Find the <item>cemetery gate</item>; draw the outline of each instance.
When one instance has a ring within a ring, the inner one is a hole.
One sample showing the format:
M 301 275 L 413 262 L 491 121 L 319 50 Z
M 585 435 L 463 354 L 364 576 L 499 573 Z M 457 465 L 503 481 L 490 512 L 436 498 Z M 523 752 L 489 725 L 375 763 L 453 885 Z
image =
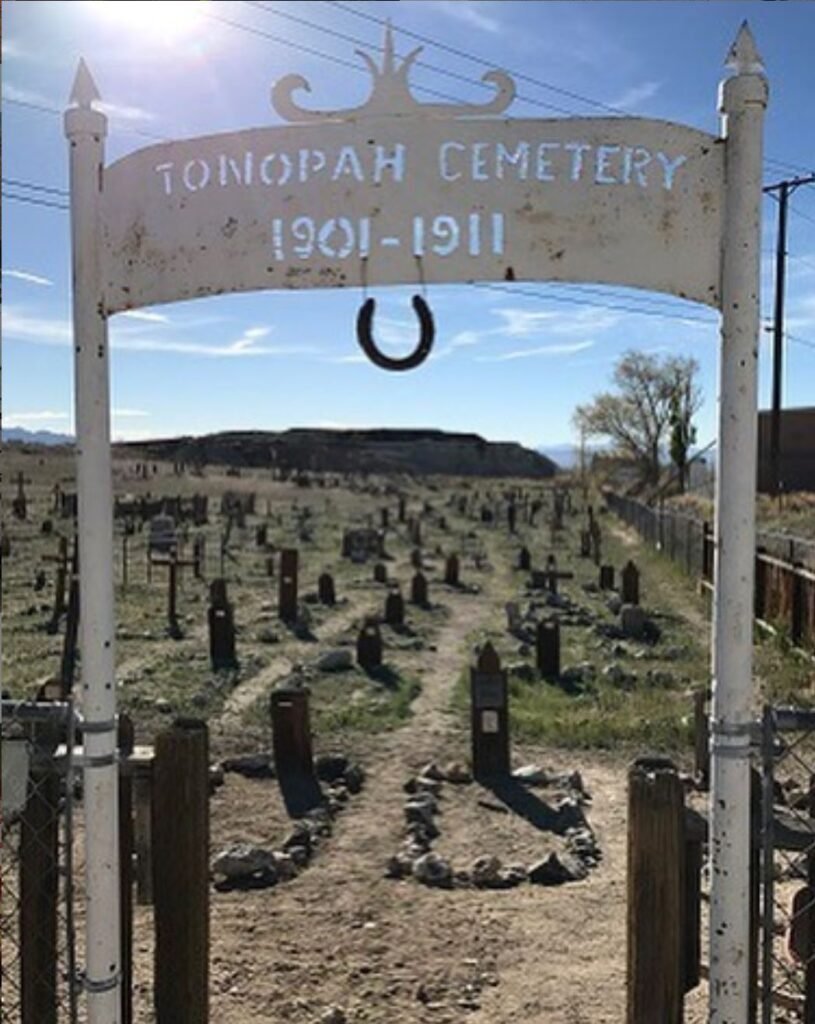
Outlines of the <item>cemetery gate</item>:
M 370 99 L 354 109 L 320 111 L 302 107 L 295 97 L 310 87 L 299 74 L 281 78 L 270 96 L 283 125 L 152 145 L 105 166 L 106 116 L 95 107 L 100 95 L 84 62 L 80 62 L 65 122 L 70 162 L 81 601 L 81 628 L 87 902 L 85 983 L 89 1024 L 117 1023 L 120 979 L 113 542 L 107 321 L 115 313 L 154 304 L 247 290 L 353 287 L 365 298 L 356 324 L 365 352 L 388 369 L 417 365 L 430 354 L 435 326 L 424 290 L 433 284 L 481 281 L 590 281 L 663 291 L 717 308 L 722 315 L 717 491 L 711 830 L 710 1020 L 716 1024 L 743 1024 L 747 1013 L 748 971 L 749 780 L 757 370 L 762 142 L 768 84 L 750 30 L 743 24 L 727 59 L 733 73 L 721 86 L 722 131 L 716 136 L 675 123 L 639 118 L 510 119 L 503 116 L 515 95 L 511 77 L 496 70 L 483 76 L 495 95 L 483 105 L 418 104 L 407 81 L 419 49 L 398 62 L 389 30 L 381 66 L 364 54 L 374 82 Z M 403 362 L 383 355 L 373 341 L 374 306 L 365 289 L 413 283 L 421 333 L 417 350 Z

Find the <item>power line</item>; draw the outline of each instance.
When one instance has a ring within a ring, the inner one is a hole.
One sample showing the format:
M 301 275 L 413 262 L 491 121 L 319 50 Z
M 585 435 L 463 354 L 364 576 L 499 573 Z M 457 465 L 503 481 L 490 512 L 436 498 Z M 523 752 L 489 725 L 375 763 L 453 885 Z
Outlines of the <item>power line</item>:
M 625 305 L 599 303 L 570 296 L 557 295 L 523 287 L 515 288 L 500 284 L 480 282 L 472 283 L 472 287 L 528 297 L 541 298 L 552 301 L 603 309 L 657 317 L 666 319 L 715 325 L 718 321 L 706 317 L 664 312 Z
M 517 71 L 510 71 L 513 77 L 582 103 L 602 109 L 617 115 L 627 113 L 622 109 L 582 95 Z M 494 62 L 441 42 L 435 38 L 395 25 L 402 34 L 474 63 L 492 68 Z M 357 10 L 338 0 L 324 0 L 331 6 L 362 19 L 383 26 L 387 25 L 387 19 Z
M 69 193 L 66 189 L 51 187 L 32 182 L 28 182 L 18 179 L 2 177 L 2 183 L 10 186 L 22 188 L 28 190 L 68 197 Z
M 356 45 L 367 46 L 373 45 L 366 40 L 337 31 L 296 15 L 269 7 L 257 0 L 242 0 L 246 5 L 257 9 L 269 14 L 310 28 Z M 417 60 L 414 66 L 419 67 L 470 85 L 474 84 L 487 86 L 487 84 L 479 81 L 474 83 L 472 78 L 465 75 L 423 60 Z M 572 115 L 574 111 L 533 97 L 517 94 L 515 98 L 520 101 L 526 102 L 561 114 Z
M 790 212 L 803 219 L 815 225 L 815 217 L 803 211 L 799 208 L 790 203 L 789 208 Z
M 55 107 L 51 107 L 46 105 L 3 96 L 2 103 L 61 117 L 65 112 Z M 154 141 L 165 142 L 170 141 L 168 137 L 135 128 L 126 127 L 117 120 L 114 115 L 111 120 L 114 127 L 113 132 L 117 134 L 124 134 L 142 137 Z
M 20 195 L 5 191 L 2 191 L 2 197 L 9 200 L 45 207 L 63 210 L 69 210 L 68 204 L 58 203 L 32 196 L 28 196 Z
M 815 350 L 815 341 L 808 339 L 802 338 L 794 334 L 786 333 L 786 338 L 791 341 Z

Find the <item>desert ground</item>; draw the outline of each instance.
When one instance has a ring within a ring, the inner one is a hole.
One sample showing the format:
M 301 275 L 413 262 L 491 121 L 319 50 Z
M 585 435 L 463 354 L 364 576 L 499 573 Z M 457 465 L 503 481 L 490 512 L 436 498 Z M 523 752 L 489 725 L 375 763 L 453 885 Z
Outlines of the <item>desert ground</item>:
M 442 1024 L 618 1024 L 625 1019 L 627 770 L 634 756 L 666 753 L 691 780 L 693 692 L 708 687 L 709 614 L 698 588 L 605 511 L 597 494 L 567 481 L 309 474 L 274 480 L 268 470 L 198 469 L 142 462 L 130 455 L 115 462 L 116 490 L 122 500 L 204 494 L 210 499 L 207 524 L 180 526 L 180 560 L 189 561 L 195 536 L 207 538 L 200 580 L 189 566 L 179 567 L 176 629 L 168 629 L 168 569 L 148 563 L 148 525 L 116 523 L 117 681 L 121 709 L 132 717 L 138 745 L 149 747 L 177 715 L 206 720 L 215 781 L 211 797 L 211 1019 L 224 1024 L 325 1024 L 438 1022 Z M 31 696 L 59 671 L 65 619 L 51 632 L 58 537 L 72 533 L 72 520 L 54 511 L 55 487 L 71 491 L 74 467 L 69 451 L 11 450 L 5 469 L 11 495 L 22 472 L 28 515 L 5 520 L 3 687 L 9 697 Z M 218 870 L 223 853 L 239 843 L 279 853 L 298 829 L 273 772 L 269 698 L 280 684 L 308 687 L 313 748 L 321 775 L 323 814 L 308 859 L 240 879 Z M 505 787 L 478 783 L 470 776 L 470 671 L 488 640 L 508 673 L 512 779 Z M 237 668 L 212 670 L 207 635 L 208 584 L 224 576 L 236 626 Z M 152 1022 L 153 908 L 138 904 L 134 932 L 135 1020 Z M 426 846 L 452 873 L 444 884 L 427 884 L 404 859 L 416 791 L 430 795 L 432 823 L 420 814 Z M 383 666 L 367 672 L 355 662 L 355 643 L 366 616 L 384 617 L 385 597 L 398 588 L 404 599 L 404 624 L 382 624 Z M 758 676 L 792 692 L 809 687 L 813 668 L 767 641 L 758 650 Z M 644 637 L 619 635 L 619 573 L 630 558 L 640 569 L 640 602 L 650 626 Z M 560 678 L 543 682 L 536 668 L 535 624 L 554 616 L 561 622 Z M 283 623 L 278 614 L 279 553 L 294 546 L 299 552 L 298 621 Z M 615 566 L 616 590 L 600 590 L 596 561 L 579 550 L 590 507 L 600 527 L 603 564 Z M 352 529 L 382 531 L 385 552 L 363 558 L 342 557 L 343 533 Z M 534 885 L 526 876 L 553 853 L 575 876 Z M 539 572 L 553 554 L 560 574 L 556 590 L 518 565 L 524 547 Z M 704 982 L 686 999 L 686 1022 L 702 1024 L 707 1000 Z M 254 496 L 253 510 L 227 524 L 225 493 Z M 411 582 L 420 560 L 428 588 L 428 606 L 411 604 Z M 336 604 L 320 604 L 316 581 L 326 571 L 334 577 Z M 354 785 L 331 777 L 329 757 L 354 769 Z M 459 581 L 445 582 L 451 554 L 459 559 Z M 264 763 L 268 771 L 242 772 L 245 757 Z M 78 872 L 82 863 L 80 806 L 75 841 Z M 555 507 L 565 486 L 569 493 L 558 525 Z M 388 579 L 374 579 L 380 562 Z

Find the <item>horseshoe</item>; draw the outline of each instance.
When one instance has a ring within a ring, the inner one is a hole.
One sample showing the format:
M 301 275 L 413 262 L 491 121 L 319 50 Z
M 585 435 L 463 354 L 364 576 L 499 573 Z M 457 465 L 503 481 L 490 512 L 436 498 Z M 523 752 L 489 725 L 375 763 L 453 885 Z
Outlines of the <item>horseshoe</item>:
M 371 298 L 367 299 L 360 308 L 357 319 L 357 337 L 362 350 L 371 362 L 383 369 L 391 371 L 401 371 L 413 369 L 421 365 L 430 353 L 435 336 L 435 326 L 431 310 L 425 300 L 418 294 L 413 296 L 412 303 L 420 324 L 420 340 L 413 352 L 406 357 L 398 358 L 388 356 L 381 352 L 372 336 L 372 323 L 375 310 L 375 300 Z

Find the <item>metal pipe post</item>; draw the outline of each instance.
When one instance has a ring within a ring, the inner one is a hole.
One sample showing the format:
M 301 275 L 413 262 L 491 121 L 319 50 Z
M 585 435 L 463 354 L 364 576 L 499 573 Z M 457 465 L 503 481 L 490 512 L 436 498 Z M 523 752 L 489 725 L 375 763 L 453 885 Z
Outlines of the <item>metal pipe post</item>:
M 118 771 L 116 751 L 113 501 L 111 462 L 107 323 L 102 296 L 102 258 L 101 215 L 106 117 L 91 106 L 100 96 L 84 61 L 80 62 L 65 118 L 65 133 L 69 142 L 77 458 L 78 531 L 81 560 L 80 593 L 80 645 L 82 657 L 81 703 L 83 716 L 86 889 L 87 908 L 85 982 L 88 1024 L 120 1024 L 120 926 L 118 812 Z
M 768 96 L 767 83 L 750 29 L 743 24 L 727 60 L 734 73 L 721 86 L 722 135 L 725 143 L 725 192 L 722 269 L 722 321 L 719 378 L 719 437 L 717 457 L 713 634 L 713 699 L 711 715 L 712 762 L 711 813 L 710 1024 L 743 1024 L 748 1019 L 750 983 L 750 754 L 752 699 L 753 604 L 757 449 L 757 385 L 763 120 Z

